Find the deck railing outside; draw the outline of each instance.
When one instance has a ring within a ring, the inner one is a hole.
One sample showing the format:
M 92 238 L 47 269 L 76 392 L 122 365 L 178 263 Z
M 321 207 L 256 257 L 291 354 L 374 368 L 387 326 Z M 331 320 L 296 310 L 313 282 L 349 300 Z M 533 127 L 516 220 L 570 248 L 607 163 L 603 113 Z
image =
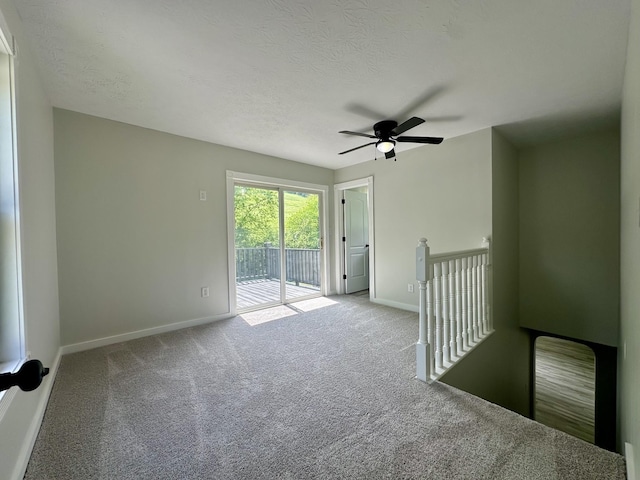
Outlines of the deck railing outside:
M 248 248 L 236 248 L 236 283 L 257 280 L 280 279 L 281 275 L 280 258 L 280 247 L 265 242 L 264 247 Z M 285 248 L 286 282 L 290 283 L 308 285 L 320 287 L 320 249 Z
M 434 255 L 430 255 L 426 239 L 421 239 L 416 251 L 416 269 L 420 292 L 419 323 L 419 339 L 416 347 L 417 363 L 417 379 L 429 382 L 437 379 L 493 332 L 493 326 L 490 314 L 489 276 L 490 260 L 489 240 L 484 238 L 482 248 L 471 250 Z

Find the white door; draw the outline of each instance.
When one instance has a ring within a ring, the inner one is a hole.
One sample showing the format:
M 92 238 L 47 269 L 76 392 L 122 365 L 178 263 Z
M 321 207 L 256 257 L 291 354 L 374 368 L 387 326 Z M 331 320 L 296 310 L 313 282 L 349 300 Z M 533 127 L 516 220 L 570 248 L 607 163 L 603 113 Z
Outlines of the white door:
M 345 249 L 345 271 L 344 276 L 346 294 L 368 289 L 369 285 L 369 237 L 367 193 L 344 190 L 344 207 L 345 229 L 344 243 Z

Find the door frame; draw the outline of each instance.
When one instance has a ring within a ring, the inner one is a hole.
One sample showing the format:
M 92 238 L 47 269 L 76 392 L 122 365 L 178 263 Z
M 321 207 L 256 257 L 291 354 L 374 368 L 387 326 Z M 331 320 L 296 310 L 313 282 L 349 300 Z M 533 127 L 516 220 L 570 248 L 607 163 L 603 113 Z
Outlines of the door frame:
M 235 184 L 239 183 L 258 187 L 273 188 L 298 189 L 319 195 L 319 218 L 321 241 L 320 267 L 321 275 L 320 296 L 327 295 L 329 274 L 329 245 L 327 231 L 327 207 L 329 187 L 325 185 L 316 184 L 246 173 L 226 170 L 227 206 L 228 269 L 229 274 L 228 285 L 229 295 L 228 299 L 230 315 L 237 315 L 236 269 L 235 260 L 235 217 L 234 198 Z
M 367 177 L 346 182 L 340 183 L 334 185 L 334 200 L 335 238 L 335 281 L 336 289 L 338 294 L 345 294 L 346 290 L 343 270 L 345 263 L 345 254 L 342 245 L 342 238 L 345 234 L 344 213 L 341 201 L 343 197 L 343 191 L 359 187 L 367 187 L 367 200 L 369 227 L 369 299 L 376 299 L 375 265 L 374 210 L 374 176 Z

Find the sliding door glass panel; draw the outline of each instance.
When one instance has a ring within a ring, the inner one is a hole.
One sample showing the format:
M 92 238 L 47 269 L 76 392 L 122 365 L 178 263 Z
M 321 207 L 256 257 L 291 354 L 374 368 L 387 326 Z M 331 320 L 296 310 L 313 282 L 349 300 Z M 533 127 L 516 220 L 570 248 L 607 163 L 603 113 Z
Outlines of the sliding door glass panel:
M 280 272 L 281 268 L 280 227 L 280 202 L 278 189 L 273 189 L 242 185 L 236 185 L 234 193 L 236 285 L 236 307 L 241 311 L 268 305 L 281 303 L 282 297 Z
M 319 294 L 321 283 L 321 256 L 320 245 L 321 237 L 320 233 L 319 194 L 297 191 L 285 190 L 283 194 L 284 240 L 284 267 L 286 272 L 285 281 L 286 300 L 294 299 Z

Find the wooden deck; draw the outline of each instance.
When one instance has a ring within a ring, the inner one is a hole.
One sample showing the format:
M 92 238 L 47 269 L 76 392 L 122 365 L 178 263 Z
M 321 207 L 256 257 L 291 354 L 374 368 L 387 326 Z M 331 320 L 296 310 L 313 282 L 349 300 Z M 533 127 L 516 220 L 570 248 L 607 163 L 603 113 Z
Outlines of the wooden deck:
M 240 282 L 236 284 L 237 310 L 241 311 L 254 308 L 266 304 L 280 303 L 280 280 L 253 280 L 255 281 Z M 286 284 L 287 299 L 292 300 L 297 298 L 320 294 L 320 287 L 300 286 Z

